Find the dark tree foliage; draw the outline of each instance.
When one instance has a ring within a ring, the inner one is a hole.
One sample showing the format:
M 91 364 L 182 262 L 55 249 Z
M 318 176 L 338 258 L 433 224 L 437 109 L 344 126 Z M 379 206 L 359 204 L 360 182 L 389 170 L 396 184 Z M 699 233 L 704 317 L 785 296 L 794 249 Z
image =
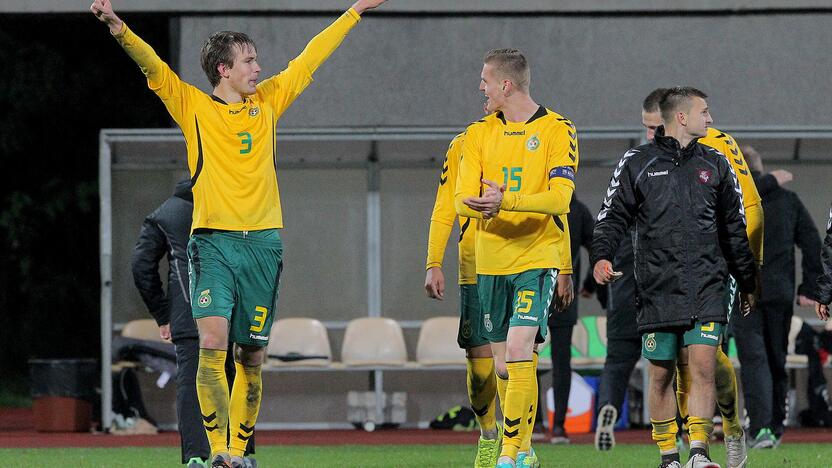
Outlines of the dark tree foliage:
M 111 37 L 106 27 L 90 15 L 0 15 L 0 60 L 6 71 L 0 75 L 0 161 L 2 180 L 0 187 L 0 344 L 0 376 L 26 375 L 28 358 L 99 357 L 99 256 L 98 137 L 100 128 L 165 127 L 170 125 L 163 107 L 147 88 L 144 77 Z M 124 18 L 152 44 L 163 58 L 168 56 L 168 17 L 131 15 Z

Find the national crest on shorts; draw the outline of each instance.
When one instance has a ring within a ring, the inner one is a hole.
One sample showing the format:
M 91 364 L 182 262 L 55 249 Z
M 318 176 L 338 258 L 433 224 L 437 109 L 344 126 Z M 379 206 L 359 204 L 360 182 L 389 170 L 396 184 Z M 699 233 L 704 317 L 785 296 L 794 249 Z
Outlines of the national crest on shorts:
M 647 335 L 644 346 L 647 351 L 651 352 L 655 351 L 657 345 L 656 342 L 655 338 L 655 334 L 652 333 Z
M 199 307 L 202 308 L 208 307 L 212 303 L 212 299 L 210 295 L 210 288 L 201 292 L 198 298 L 197 302 Z
M 465 320 L 462 326 L 462 337 L 467 339 L 472 337 L 472 329 L 471 325 L 470 320 Z
M 710 170 L 699 170 L 699 181 L 702 183 L 708 183 L 711 178 L 712 174 Z
M 484 324 L 485 328 L 488 332 L 492 332 L 493 329 L 493 325 L 490 319 L 490 314 L 484 314 Z
M 536 134 L 530 137 L 526 142 L 526 146 L 529 151 L 535 151 L 539 148 L 540 144 L 540 140 Z

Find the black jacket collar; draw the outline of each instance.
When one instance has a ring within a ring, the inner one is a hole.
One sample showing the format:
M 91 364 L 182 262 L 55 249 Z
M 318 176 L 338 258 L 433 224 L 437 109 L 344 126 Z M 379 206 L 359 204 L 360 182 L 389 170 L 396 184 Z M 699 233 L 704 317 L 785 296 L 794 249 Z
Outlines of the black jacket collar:
M 695 138 L 683 148 L 681 147 L 680 143 L 677 139 L 665 135 L 665 129 L 663 125 L 657 128 L 654 137 L 654 144 L 667 153 L 677 156 L 688 157 L 693 155 L 694 151 L 697 147 L 699 138 Z

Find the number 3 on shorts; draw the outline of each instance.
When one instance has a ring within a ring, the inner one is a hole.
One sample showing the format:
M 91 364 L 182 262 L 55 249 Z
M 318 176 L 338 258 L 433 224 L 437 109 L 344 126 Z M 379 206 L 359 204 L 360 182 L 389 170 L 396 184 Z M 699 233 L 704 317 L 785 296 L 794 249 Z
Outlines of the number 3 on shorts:
M 252 320 L 258 324 L 250 326 L 250 331 L 257 333 L 261 332 L 264 328 L 265 323 L 268 312 L 267 308 L 260 306 L 256 306 L 255 309 L 256 314 L 254 316 Z

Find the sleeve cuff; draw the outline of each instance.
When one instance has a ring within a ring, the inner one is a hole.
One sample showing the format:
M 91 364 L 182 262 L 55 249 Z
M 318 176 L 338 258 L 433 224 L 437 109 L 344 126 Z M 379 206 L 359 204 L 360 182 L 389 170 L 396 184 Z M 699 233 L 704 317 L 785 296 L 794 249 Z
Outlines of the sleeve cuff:
M 350 16 L 357 22 L 361 21 L 361 16 L 356 12 L 354 8 L 350 7 L 352 8 L 348 9 L 346 13 Z
M 126 33 L 129 29 L 126 23 L 127 22 L 122 21 L 122 25 L 121 29 L 118 33 L 114 34 L 110 33 L 115 38 L 122 38 Z
M 431 269 L 429 268 L 437 267 L 441 268 L 442 265 L 441 262 L 428 262 L 426 266 L 426 270 Z

